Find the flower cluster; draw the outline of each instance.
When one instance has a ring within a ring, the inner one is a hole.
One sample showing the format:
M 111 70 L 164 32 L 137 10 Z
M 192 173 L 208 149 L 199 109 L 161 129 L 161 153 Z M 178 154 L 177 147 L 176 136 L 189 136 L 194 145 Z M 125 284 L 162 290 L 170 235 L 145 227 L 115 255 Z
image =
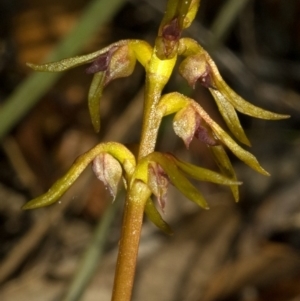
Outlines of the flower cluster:
M 187 38 L 181 38 L 182 31 L 190 25 L 196 14 L 200 1 L 194 0 L 187 1 L 169 1 L 167 11 L 159 29 L 154 49 L 146 41 L 136 40 L 124 40 L 114 43 L 99 51 L 90 54 L 62 60 L 57 62 L 40 65 L 28 64 L 33 69 L 39 71 L 60 72 L 84 64 L 89 64 L 85 73 L 94 74 L 88 97 L 89 110 L 93 126 L 97 133 L 100 129 L 100 101 L 103 90 L 111 81 L 117 78 L 129 76 L 133 71 L 137 60 L 146 69 L 145 111 L 148 106 L 151 117 L 143 123 L 151 122 L 150 132 L 156 132 L 163 117 L 170 114 L 175 114 L 173 121 L 174 131 L 183 141 L 188 149 L 192 139 L 197 138 L 210 148 L 220 169 L 220 174 L 182 161 L 170 154 L 156 152 L 150 146 L 146 155 L 137 158 L 124 146 L 114 142 L 100 144 L 78 158 L 67 174 L 53 185 L 48 192 L 24 205 L 23 209 L 30 209 L 49 205 L 58 200 L 90 162 L 96 177 L 106 185 L 114 198 L 117 193 L 119 183 L 122 178 L 126 189 L 130 191 L 136 184 L 141 182 L 145 184 L 147 188 L 141 197 L 144 201 L 145 212 L 156 225 L 166 232 L 170 233 L 169 227 L 163 220 L 152 202 L 151 195 L 156 196 L 159 206 L 164 210 L 168 186 L 170 182 L 187 198 L 206 209 L 208 205 L 201 193 L 192 185 L 188 178 L 220 184 L 229 186 L 237 202 L 239 198 L 238 186 L 242 183 L 237 181 L 236 175 L 226 152 L 226 147 L 240 159 L 256 171 L 264 175 L 268 175 L 252 154 L 245 150 L 225 131 L 215 122 L 196 101 L 177 92 L 161 95 L 164 86 L 171 74 L 178 56 L 185 57 L 179 67 L 179 72 L 193 89 L 198 82 L 210 91 L 232 135 L 240 142 L 249 146 L 250 143 L 241 125 L 236 111 L 253 117 L 274 120 L 286 118 L 289 116 L 270 112 L 254 106 L 235 93 L 223 80 L 214 62 L 206 51 L 194 40 Z M 144 114 L 146 118 L 150 115 Z

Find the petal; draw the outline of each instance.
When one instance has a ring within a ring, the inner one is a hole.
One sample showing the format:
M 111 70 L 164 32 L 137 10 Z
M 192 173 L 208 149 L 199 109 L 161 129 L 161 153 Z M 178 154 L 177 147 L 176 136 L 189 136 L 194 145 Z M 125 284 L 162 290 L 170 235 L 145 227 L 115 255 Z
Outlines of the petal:
M 169 225 L 165 222 L 156 208 L 152 200 L 149 198 L 146 203 L 145 208 L 145 212 L 150 221 L 154 223 L 157 227 L 167 234 L 170 235 L 174 234 L 173 233 L 173 232 Z
M 233 106 L 227 99 L 220 91 L 213 89 L 209 89 L 212 94 L 216 102 L 220 112 L 232 134 L 241 142 L 249 146 L 251 145 L 250 142 L 246 136 L 244 131 L 240 123 L 239 119 Z
M 239 185 L 243 183 L 237 181 L 237 179 L 233 177 L 231 173 L 229 175 L 229 173 L 222 175 L 216 172 L 203 168 L 194 165 L 180 160 L 170 154 L 167 154 L 168 157 L 174 161 L 178 168 L 184 172 L 189 176 L 197 180 L 202 181 L 206 181 L 218 184 L 227 185 Z M 212 149 L 214 148 L 213 146 Z
M 198 116 L 198 120 L 199 120 L 197 129 L 196 129 L 195 133 L 195 137 L 201 141 L 202 142 L 209 146 L 216 145 L 220 144 L 217 138 L 214 134 L 210 127 L 208 126 L 207 125 L 200 116 Z
M 264 175 L 269 175 L 269 173 L 262 168 L 255 157 L 250 153 L 246 151 L 237 144 L 218 124 L 213 121 L 210 117 L 203 109 L 199 104 L 194 101 L 192 101 L 193 105 L 195 109 L 211 128 L 214 132 L 218 139 L 224 143 L 237 157 L 255 170 Z
M 110 50 L 105 53 L 102 54 L 95 59 L 90 66 L 86 69 L 86 73 L 89 74 L 93 74 L 102 71 L 106 71 L 108 68 L 114 51 L 116 51 L 117 47 L 112 47 Z
M 254 117 L 263 119 L 276 120 L 282 119 L 289 118 L 289 115 L 277 114 L 257 107 L 246 101 L 231 89 L 226 83 L 221 76 L 216 65 L 207 52 L 205 52 L 205 55 L 209 64 L 212 69 L 214 80 L 216 87 L 224 96 L 235 108 L 235 109 L 244 114 Z
M 230 179 L 234 182 L 234 181 L 238 181 L 233 167 L 230 160 L 227 155 L 226 151 L 224 150 L 223 146 L 219 145 L 218 146 L 214 146 L 210 147 L 214 156 L 215 160 L 223 175 Z M 239 199 L 239 192 L 238 185 L 236 185 L 240 182 L 235 183 L 237 184 L 230 185 L 230 188 L 232 192 L 234 198 L 237 203 Z
M 100 130 L 100 101 L 102 94 L 104 86 L 105 78 L 105 72 L 98 72 L 100 73 L 95 73 L 89 90 L 88 99 L 88 103 L 91 120 L 95 131 L 97 134 Z

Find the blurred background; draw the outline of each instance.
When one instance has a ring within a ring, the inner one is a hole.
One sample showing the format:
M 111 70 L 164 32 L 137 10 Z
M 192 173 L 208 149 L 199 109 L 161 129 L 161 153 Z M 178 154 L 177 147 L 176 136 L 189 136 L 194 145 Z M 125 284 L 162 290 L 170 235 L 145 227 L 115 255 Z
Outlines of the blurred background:
M 0 297 L 1 301 L 110 300 L 122 215 L 122 191 L 113 206 L 114 212 L 107 218 L 107 211 L 112 199 L 103 186 L 88 169 L 57 204 L 47 208 L 26 212 L 20 209 L 25 202 L 46 191 L 55 180 L 66 172 L 76 157 L 101 141 L 117 141 L 131 145 L 139 141 L 143 100 L 144 71 L 139 65 L 129 78 L 116 80 L 107 87 L 101 101 L 102 128 L 99 135 L 94 134 L 87 109 L 87 94 L 92 76 L 85 74 L 86 65 L 57 75 L 35 73 L 26 66 L 26 62 L 39 63 L 43 61 L 92 52 L 120 39 L 137 38 L 153 43 L 167 1 L 158 0 L 59 0 L 26 0 L 18 1 L 0 0 Z M 164 217 L 174 231 L 174 236 L 166 236 L 145 218 L 133 301 L 226 301 L 300 301 L 300 295 L 300 80 L 300 2 L 296 0 L 203 0 L 195 23 L 183 34 L 198 40 L 209 52 L 217 64 L 222 75 L 234 90 L 253 104 L 275 112 L 292 115 L 290 119 L 279 121 L 263 121 L 240 115 L 241 121 L 252 143 L 251 151 L 271 174 L 271 177 L 260 176 L 231 155 L 239 179 L 245 183 L 240 187 L 241 201 L 236 205 L 228 189 L 205 183 L 197 184 L 210 204 L 211 210 L 205 212 L 179 195 L 175 189 L 170 189 Z M 218 170 L 206 147 L 195 140 L 188 151 L 174 133 L 170 118 L 165 119 L 161 127 L 157 150 L 173 152 L 181 158 L 208 168 Z M 192 91 L 176 72 L 164 92 L 179 91 L 196 99 L 222 127 L 226 128 L 209 93 L 201 86 Z M 90 281 L 74 285 L 74 277 L 83 274 L 82 256 L 95 245 L 103 256 L 99 262 L 97 256 L 88 253 L 86 261 L 96 270 Z M 80 287 L 86 288 L 83 294 L 75 289 Z

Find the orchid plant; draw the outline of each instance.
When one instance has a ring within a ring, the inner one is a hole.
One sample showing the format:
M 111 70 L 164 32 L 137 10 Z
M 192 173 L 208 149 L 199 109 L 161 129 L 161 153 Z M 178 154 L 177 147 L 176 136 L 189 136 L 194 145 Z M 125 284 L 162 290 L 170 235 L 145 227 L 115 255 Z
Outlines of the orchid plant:
M 168 186 L 170 182 L 187 198 L 205 209 L 209 208 L 203 196 L 188 178 L 229 186 L 236 202 L 239 198 L 239 182 L 226 151 L 227 148 L 237 157 L 256 171 L 264 175 L 269 175 L 253 155 L 241 147 L 227 132 L 222 129 L 196 101 L 177 92 L 162 94 L 163 89 L 169 80 L 179 56 L 185 57 L 179 66 L 179 72 L 192 88 L 198 83 L 209 90 L 217 104 L 218 108 L 232 135 L 241 143 L 249 147 L 250 143 L 241 125 L 236 111 L 257 118 L 277 120 L 287 118 L 288 116 L 270 112 L 254 106 L 235 93 L 224 81 L 211 57 L 195 40 L 188 38 L 181 38 L 182 31 L 190 26 L 199 8 L 200 0 L 168 0 L 166 11 L 160 25 L 154 47 L 142 40 L 121 40 L 93 53 L 66 59 L 56 62 L 37 65 L 28 63 L 28 66 L 37 71 L 60 72 L 84 64 L 89 64 L 85 72 L 94 75 L 88 95 L 88 103 L 91 120 L 96 133 L 100 131 L 100 101 L 103 90 L 113 79 L 130 76 L 137 61 L 144 67 L 146 75 L 143 120 L 138 155 L 136 156 L 125 146 L 116 142 L 101 143 L 79 157 L 64 176 L 56 182 L 47 192 L 24 205 L 22 209 L 32 209 L 50 205 L 56 202 L 74 182 L 86 167 L 91 164 L 96 177 L 107 186 L 111 194 L 115 199 L 119 182 L 123 180 L 126 192 L 122 231 L 121 236 L 112 297 L 112 301 L 129 301 L 131 297 L 141 230 L 144 212 L 154 224 L 167 233 L 171 233 L 171 229 L 161 216 L 152 198 L 156 197 L 158 205 L 163 209 L 166 203 Z M 173 129 L 188 148 L 194 138 L 199 139 L 210 149 L 220 170 L 219 173 L 185 162 L 171 154 L 155 151 L 158 131 L 163 117 L 174 113 Z

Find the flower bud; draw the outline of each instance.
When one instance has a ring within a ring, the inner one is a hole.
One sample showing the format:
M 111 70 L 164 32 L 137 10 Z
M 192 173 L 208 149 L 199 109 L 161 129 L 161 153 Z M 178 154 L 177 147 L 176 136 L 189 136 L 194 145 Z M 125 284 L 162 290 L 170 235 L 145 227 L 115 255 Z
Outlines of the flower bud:
M 170 59 L 174 57 L 177 53 L 177 51 L 181 34 L 182 29 L 180 27 L 178 18 L 174 18 L 162 27 L 156 40 L 156 54 L 158 58 L 163 59 Z

